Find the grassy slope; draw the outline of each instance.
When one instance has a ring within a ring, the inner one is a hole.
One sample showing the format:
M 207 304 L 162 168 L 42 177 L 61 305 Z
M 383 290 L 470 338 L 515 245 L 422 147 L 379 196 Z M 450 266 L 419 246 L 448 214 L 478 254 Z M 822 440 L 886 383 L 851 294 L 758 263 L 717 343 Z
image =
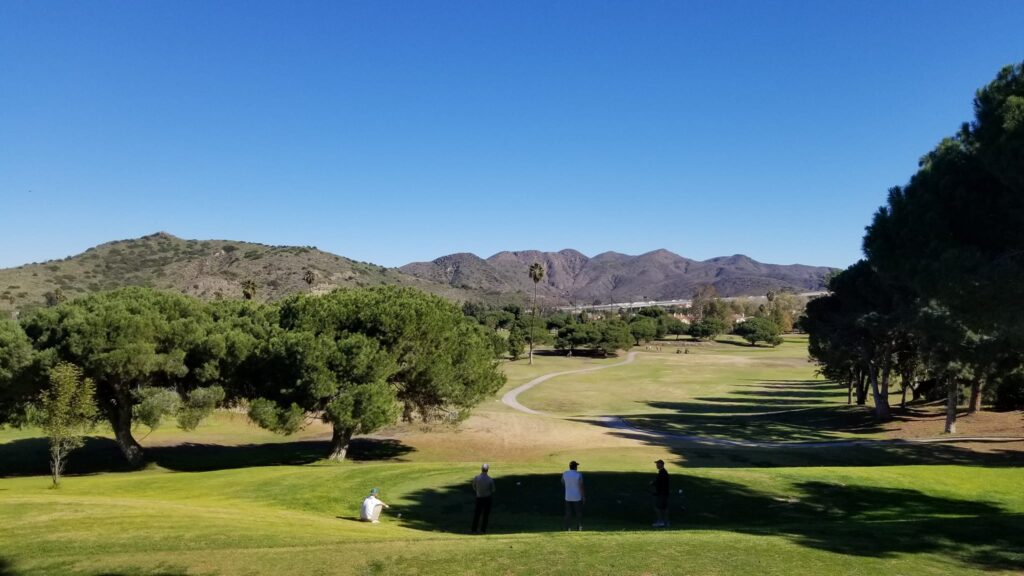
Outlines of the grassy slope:
M 144 439 L 157 466 L 138 472 L 109 472 L 102 459 L 114 449 L 108 440 L 96 440 L 71 463 L 74 470 L 94 473 L 69 477 L 60 490 L 48 490 L 45 476 L 18 476 L 17 468 L 45 459 L 44 447 L 26 431 L 0 431 L 0 574 L 294 574 L 778 574 L 985 574 L 1024 569 L 1024 468 L 1019 451 L 999 458 L 962 451 L 941 454 L 937 446 L 918 451 L 724 450 L 639 440 L 586 422 L 522 415 L 492 400 L 458 429 L 399 427 L 388 432 L 390 439 L 362 443 L 353 452 L 365 461 L 336 465 L 317 462 L 323 430 L 312 430 L 302 438 L 280 438 L 249 426 L 240 416 L 222 413 L 190 436 L 167 426 Z M 587 533 L 560 533 L 558 474 L 570 457 L 581 461 L 588 485 Z M 472 505 L 466 483 L 482 459 L 491 462 L 499 486 L 490 536 L 465 536 Z M 686 494 L 673 496 L 673 531 L 651 532 L 647 486 L 655 457 L 667 459 L 675 487 Z M 797 355 L 799 343 L 764 352 L 725 345 L 703 348 L 696 356 L 734 355 L 780 361 L 762 365 L 756 379 L 767 380 Z M 546 372 L 616 361 L 539 357 L 532 368 L 523 361 L 507 365 L 510 387 Z M 353 521 L 360 498 L 373 486 L 382 487 L 384 499 L 395 506 L 381 525 L 370 526 Z M 687 384 L 642 382 L 643 372 L 636 379 L 638 394 Z M 611 368 L 590 384 L 612 388 L 623 383 Z M 658 361 L 649 359 L 634 366 L 647 370 Z M 750 417 L 725 412 L 735 424 Z M 612 393 L 609 405 L 625 401 Z M 711 379 L 694 386 L 717 386 Z
M 227 574 L 275 573 L 274 566 L 342 574 L 372 572 L 374 555 L 382 558 L 380 573 L 474 573 L 479 566 L 471 559 L 479 554 L 502 573 L 534 574 L 549 573 L 748 573 L 752 565 L 770 573 L 876 573 L 882 569 L 912 574 L 947 573 L 954 565 L 959 573 L 1020 565 L 1024 503 L 1018 489 L 1024 477 L 1020 469 L 979 469 L 951 467 L 723 469 L 673 470 L 676 484 L 687 490 L 689 511 L 676 515 L 676 530 L 658 533 L 640 530 L 649 519 L 642 483 L 651 476 L 647 470 L 605 470 L 587 473 L 591 501 L 586 525 L 592 533 L 559 534 L 557 468 L 542 471 L 527 465 L 504 465 L 498 475 L 498 500 L 490 537 L 475 540 L 451 531 L 463 531 L 472 507 L 464 484 L 474 467 L 409 463 L 269 467 L 188 474 L 153 471 L 74 478 L 58 491 L 47 490 L 43 479 L 33 477 L 3 480 L 0 538 L 18 573 L 133 571 L 177 569 Z M 395 507 L 384 524 L 372 527 L 352 521 L 360 496 L 375 484 Z

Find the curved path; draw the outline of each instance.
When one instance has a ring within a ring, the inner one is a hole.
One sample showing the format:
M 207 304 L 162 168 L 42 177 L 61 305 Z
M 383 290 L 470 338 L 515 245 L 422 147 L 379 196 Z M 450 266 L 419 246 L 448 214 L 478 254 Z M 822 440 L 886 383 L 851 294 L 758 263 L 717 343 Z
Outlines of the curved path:
M 820 448 L 894 444 L 933 444 L 967 442 L 1005 442 L 1024 441 L 1024 437 L 939 437 L 908 439 L 883 439 L 837 440 L 810 442 L 762 442 L 676 434 L 635 427 L 623 418 L 615 416 L 603 416 L 593 419 L 598 423 L 607 427 L 657 439 L 716 446 L 751 448 Z M 520 394 L 546 381 L 559 376 L 592 372 L 629 364 L 635 360 L 637 352 L 629 352 L 623 362 L 588 368 L 550 373 L 538 377 L 509 391 L 501 397 L 501 401 L 510 408 L 528 414 L 555 417 L 547 413 L 531 409 L 521 404 L 517 399 Z M 789 411 L 784 410 L 766 414 L 775 414 Z
M 560 376 L 572 374 L 587 373 L 624 365 L 631 363 L 635 360 L 637 352 L 629 352 L 626 357 L 622 362 L 606 365 L 582 369 L 550 373 L 536 378 L 511 390 L 502 396 L 501 401 L 506 405 L 514 409 L 525 413 L 537 415 L 548 415 L 548 414 L 528 408 L 519 403 L 517 399 L 518 395 L 550 379 Z

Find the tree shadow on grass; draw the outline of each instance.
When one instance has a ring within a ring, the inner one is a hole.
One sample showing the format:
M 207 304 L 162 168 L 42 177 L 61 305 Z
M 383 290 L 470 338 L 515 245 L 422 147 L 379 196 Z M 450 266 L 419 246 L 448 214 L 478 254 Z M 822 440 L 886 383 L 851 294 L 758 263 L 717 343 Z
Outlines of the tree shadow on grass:
M 771 442 L 817 442 L 847 438 L 851 435 L 868 435 L 880 432 L 884 429 L 872 416 L 870 412 L 862 408 L 842 405 L 796 409 L 791 405 L 782 405 L 780 413 L 758 414 L 772 408 L 772 404 L 715 404 L 695 402 L 649 402 L 649 406 L 666 412 L 632 415 L 628 417 L 629 423 L 638 428 L 682 436 L 707 437 L 746 441 Z
M 749 382 L 757 382 L 758 384 L 746 386 L 761 388 L 766 386 L 785 387 L 791 387 L 796 386 L 801 388 L 814 387 L 821 387 L 836 388 L 840 386 L 832 381 L 817 379 L 805 380 L 783 379 L 749 378 L 739 380 Z
M 748 397 L 776 399 L 777 398 L 812 399 L 818 401 L 827 401 L 834 402 L 836 389 L 817 388 L 807 389 L 807 387 L 802 386 L 798 388 L 794 387 L 768 387 L 768 389 L 741 391 L 736 393 L 742 396 Z
M 572 351 L 571 357 L 587 358 L 592 359 L 612 359 L 625 356 L 622 354 L 609 355 L 597 350 L 586 348 L 580 348 Z M 568 357 L 568 350 L 546 349 L 540 350 L 534 349 L 534 356 L 559 357 Z M 522 359 L 528 359 L 525 355 Z
M 191 472 L 278 465 L 303 465 L 322 460 L 329 452 L 329 441 L 304 440 L 277 443 L 230 445 L 187 443 L 169 446 L 154 446 L 145 449 L 146 461 L 171 470 Z M 46 438 L 28 438 L 0 444 L 0 478 L 5 477 L 49 474 L 48 445 Z M 124 459 L 116 443 L 111 439 L 104 437 L 89 437 L 83 447 L 70 455 L 65 474 L 77 475 L 134 470 Z M 390 439 L 356 438 L 351 441 L 348 457 L 357 461 L 399 460 L 414 449 L 398 441 Z
M 12 562 L 3 557 L 0 557 L 0 576 L 17 576 L 18 573 L 15 570 Z
M 1024 515 L 1010 513 L 997 504 L 938 497 L 915 490 L 809 481 L 782 488 L 779 494 L 764 494 L 737 483 L 673 474 L 670 507 L 672 528 L 717 530 L 786 537 L 799 545 L 847 555 L 883 558 L 906 553 L 937 553 L 949 555 L 950 560 L 968 558 L 971 564 L 988 568 L 1024 568 Z M 554 532 L 562 530 L 562 493 L 558 474 L 500 476 L 495 476 L 496 490 L 488 533 Z M 649 483 L 655 475 L 629 472 L 584 472 L 587 499 L 582 523 L 587 531 L 645 530 L 653 519 Z M 424 489 L 405 496 L 401 523 L 415 529 L 462 533 L 469 532 L 474 502 L 467 483 Z
M 1024 467 L 1024 451 L 1019 449 L 1020 443 L 1012 440 L 955 440 L 943 443 L 919 443 L 896 440 L 865 441 L 860 443 L 830 446 L 819 443 L 812 447 L 788 446 L 757 447 L 724 445 L 698 440 L 683 440 L 625 429 L 614 430 L 612 434 L 663 449 L 685 460 L 685 466 L 693 468 L 782 467 L 862 467 L 920 465 L 955 465 L 997 467 Z M 608 426 L 603 422 L 591 422 L 597 425 Z
M 147 570 L 143 568 L 131 568 L 123 571 L 113 572 L 101 572 L 96 576 L 188 576 L 196 573 L 183 568 L 169 570 L 164 568 L 160 568 L 153 570 Z M 207 574 L 212 575 L 216 572 L 204 572 L 201 574 Z
M 734 394 L 728 396 L 708 397 L 699 397 L 683 402 L 674 402 L 654 401 L 645 403 L 650 407 L 680 415 L 705 414 L 754 414 L 796 409 L 827 408 L 842 409 L 846 407 L 836 401 L 836 388 L 832 384 L 819 381 L 770 381 L 755 380 L 759 384 L 740 384 Z
M 760 398 L 747 398 L 740 396 L 732 397 L 702 397 L 687 401 L 680 402 L 658 401 L 644 402 L 648 407 L 680 414 L 754 414 L 787 410 L 810 408 L 826 406 L 833 407 L 840 405 L 817 400 L 777 398 L 766 399 Z
M 177 567 L 164 562 L 154 566 L 130 566 L 116 569 L 95 572 L 91 571 L 84 571 L 74 563 L 63 560 L 59 560 L 44 564 L 38 569 L 47 574 L 88 574 L 98 576 L 216 576 L 219 572 L 206 570 L 198 571 L 194 568 Z M 7 576 L 8 573 L 0 571 L 0 576 Z

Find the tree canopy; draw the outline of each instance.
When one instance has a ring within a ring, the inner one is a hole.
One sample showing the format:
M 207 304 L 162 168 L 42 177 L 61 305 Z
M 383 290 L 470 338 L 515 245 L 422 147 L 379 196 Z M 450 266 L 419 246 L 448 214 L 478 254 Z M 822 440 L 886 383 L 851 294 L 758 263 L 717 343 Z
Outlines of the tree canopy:
M 767 318 L 757 318 L 755 317 L 738 324 L 734 330 L 737 335 L 739 335 L 746 340 L 753 346 L 759 342 L 763 342 L 772 346 L 776 346 L 782 343 L 781 332 L 781 328 L 771 320 Z
M 332 457 L 343 458 L 352 434 L 366 433 L 394 421 L 399 412 L 407 419 L 461 419 L 475 405 L 498 390 L 504 383 L 488 330 L 464 315 L 458 307 L 438 297 L 407 288 L 383 287 L 367 289 L 339 290 L 323 296 L 298 295 L 281 303 L 280 322 L 282 333 L 274 339 L 270 374 L 250 414 L 259 425 L 287 433 L 296 430 L 296 411 L 319 415 L 335 427 Z
M 39 398 L 36 422 L 48 435 L 53 485 L 58 486 L 70 452 L 84 445 L 84 437 L 94 426 L 97 414 L 94 398 L 95 385 L 91 379 L 83 377 L 80 369 L 72 364 L 61 362 L 51 369 L 49 376 L 49 384 Z
M 974 101 L 975 119 L 921 158 L 920 167 L 906 185 L 890 189 L 886 205 L 877 210 L 863 240 L 866 259 L 834 278 L 830 295 L 810 303 L 803 324 L 811 336 L 811 352 L 829 374 L 870 380 L 879 408 L 887 408 L 885 383 L 890 369 L 900 371 L 905 389 L 919 373 L 941 382 L 947 393 L 947 431 L 954 431 L 960 385 L 971 383 L 970 411 L 977 409 L 983 383 L 992 380 L 998 382 L 1016 373 L 1024 362 L 1024 311 L 1019 307 L 993 304 L 1024 298 L 1024 63 L 1004 68 L 993 82 L 979 90 Z
M 32 400 L 36 390 L 33 384 L 39 378 L 30 373 L 30 367 L 39 359 L 34 355 L 31 342 L 18 323 L 7 319 L 0 319 L 0 422 L 19 422 L 24 418 L 26 405 Z
M 24 327 L 36 350 L 51 354 L 55 359 L 80 366 L 84 376 L 95 381 L 98 408 L 113 428 L 118 445 L 131 463 L 138 464 L 142 459 L 142 450 L 132 434 L 132 425 L 137 407 L 148 397 L 142 390 L 165 389 L 176 394 L 187 394 L 194 389 L 221 384 L 220 361 L 208 352 L 217 333 L 201 302 L 187 296 L 134 287 L 95 294 L 40 310 L 24 320 Z M 164 402 L 170 408 L 181 407 Z

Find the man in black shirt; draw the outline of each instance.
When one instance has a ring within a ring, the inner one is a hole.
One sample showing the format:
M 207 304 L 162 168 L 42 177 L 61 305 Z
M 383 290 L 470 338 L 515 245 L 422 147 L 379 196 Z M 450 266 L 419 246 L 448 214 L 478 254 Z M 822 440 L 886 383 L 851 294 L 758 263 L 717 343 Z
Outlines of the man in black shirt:
M 668 514 L 669 510 L 669 505 L 668 503 L 670 491 L 669 482 L 669 475 L 664 466 L 664 461 L 659 459 L 655 463 L 658 470 L 656 479 L 651 483 L 652 487 L 653 501 L 656 514 L 656 521 L 652 526 L 656 528 L 663 528 L 669 526 Z

